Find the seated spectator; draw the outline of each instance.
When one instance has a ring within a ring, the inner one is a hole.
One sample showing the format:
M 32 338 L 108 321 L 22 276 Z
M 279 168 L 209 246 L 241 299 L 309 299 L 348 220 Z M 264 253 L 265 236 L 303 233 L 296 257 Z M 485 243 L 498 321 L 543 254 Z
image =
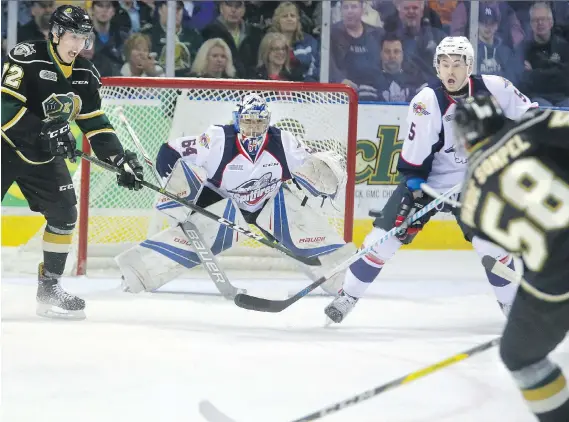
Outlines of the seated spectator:
M 439 43 L 446 35 L 442 30 L 432 27 L 430 21 L 425 15 L 425 3 L 421 0 L 397 0 L 396 4 L 399 18 L 400 24 L 395 33 L 402 42 L 405 55 L 405 68 L 411 70 L 420 79 L 415 82 L 419 85 L 432 80 L 436 79 L 436 72 L 433 66 L 433 58 L 436 48 Z
M 234 78 L 236 73 L 232 58 L 231 51 L 226 43 L 220 38 L 214 38 L 204 42 L 197 54 L 193 63 L 190 76 L 197 77 L 221 79 Z
M 175 47 L 175 77 L 181 77 L 188 76 L 190 72 L 191 63 L 203 41 L 200 33 L 193 29 L 187 29 L 182 27 L 182 22 L 184 7 L 183 1 L 176 1 L 177 8 L 176 17 L 176 33 L 177 37 Z M 150 37 L 153 52 L 157 55 L 159 64 L 164 70 L 166 67 L 166 37 L 168 6 L 166 0 L 157 4 L 158 13 L 158 17 L 154 19 L 151 27 L 143 29 L 142 33 Z
M 530 9 L 530 23 L 532 27 L 533 39 L 526 41 L 520 46 L 525 70 L 519 85 L 520 90 L 541 106 L 550 106 L 569 107 L 569 43 L 560 37 L 552 34 L 553 20 L 552 10 L 547 2 L 536 2 Z
M 376 100 L 388 102 L 408 102 L 416 95 L 419 85 L 417 82 L 418 77 L 409 72 L 403 71 L 404 54 L 402 41 L 393 35 L 388 35 L 381 41 L 381 57 L 382 71 L 379 75 L 378 80 L 374 85 L 375 89 L 375 98 L 370 95 L 369 100 Z M 365 100 L 362 96 L 360 92 L 360 99 Z
M 117 70 L 117 67 L 110 60 L 106 59 L 104 55 L 101 55 L 95 58 L 95 48 L 91 47 L 90 49 L 84 49 L 78 54 L 81 56 L 92 62 L 101 76 L 120 76 L 120 70 Z
M 121 33 L 118 27 L 111 24 L 115 11 L 111 1 L 102 1 L 98 0 L 92 2 L 91 10 L 92 14 L 94 39 L 93 53 L 94 55 L 92 61 L 99 70 L 102 76 L 119 76 L 121 68 L 124 62 L 122 54 L 122 49 L 126 34 Z M 101 62 L 109 60 L 110 66 Z
M 380 15 L 378 11 L 373 8 L 373 2 L 370 0 L 365 0 L 362 2 L 363 6 L 362 21 L 367 24 L 374 27 L 379 28 L 383 28 L 383 22 Z M 338 1 L 332 9 L 332 18 L 331 20 L 333 24 L 342 21 L 342 2 Z
M 118 26 L 119 30 L 127 34 L 131 34 L 136 32 L 140 32 L 142 28 L 152 23 L 154 8 L 141 1 L 133 0 L 120 0 L 115 5 L 115 9 L 116 9 L 112 24 Z
M 264 37 L 260 45 L 258 63 L 255 74 L 255 78 L 269 80 L 296 81 L 302 81 L 302 73 L 297 69 L 291 69 L 290 64 L 290 48 L 286 38 L 283 34 L 275 32 L 271 32 Z
M 341 2 L 342 21 L 332 26 L 330 46 L 330 82 L 340 82 L 350 86 L 359 92 L 360 85 L 369 87 L 373 85 L 380 70 L 379 46 L 383 31 L 368 25 L 362 21 L 363 9 L 363 2 L 356 0 L 345 0 Z
M 245 10 L 244 21 L 254 27 L 264 32 L 271 26 L 274 13 L 280 2 L 272 1 L 251 0 L 246 2 Z
M 552 3 L 552 9 L 554 16 L 554 33 L 569 42 L 569 1 L 557 1 Z
M 501 39 L 496 34 L 500 21 L 500 13 L 497 5 L 480 6 L 479 19 L 478 67 L 478 73 L 483 74 L 499 75 L 508 79 L 517 86 L 518 74 L 522 71 L 514 57 L 513 52 L 510 48 L 503 44 Z
M 299 9 L 300 13 L 300 18 L 301 26 L 304 32 L 309 34 L 319 39 L 320 30 L 321 22 L 321 16 L 318 16 L 318 8 L 321 3 L 320 1 L 306 0 L 304 1 L 296 1 L 296 4 Z
M 395 32 L 401 25 L 401 21 L 399 11 L 398 12 L 400 0 L 374 0 L 372 3 L 374 8 L 379 12 L 384 23 L 383 28 L 386 32 Z M 431 27 L 442 30 L 443 25 L 439 16 L 436 11 L 430 8 L 429 4 L 423 4 L 423 16 L 424 24 L 428 25 Z
M 133 33 L 126 41 L 124 47 L 124 53 L 126 61 L 121 70 L 121 76 L 144 77 L 152 77 L 163 76 L 164 71 L 156 62 L 155 57 L 155 53 L 151 53 L 151 45 L 149 37 L 143 34 L 137 33 Z
M 498 8 L 501 18 L 499 26 L 497 31 L 504 44 L 511 48 L 515 48 L 523 41 L 525 34 L 520 21 L 513 10 L 506 1 L 485 1 L 480 3 L 480 9 L 490 5 Z M 464 36 L 469 37 L 469 28 L 470 2 L 466 1 L 461 1 L 454 10 L 451 23 L 451 36 Z
M 220 16 L 212 23 L 205 28 L 202 32 L 204 39 L 219 38 L 223 39 L 230 48 L 237 73 L 237 77 L 244 78 L 254 74 L 259 50 L 259 45 L 263 36 L 263 32 L 244 21 L 245 5 L 243 1 L 221 1 L 219 5 Z
M 18 42 L 26 41 L 47 40 L 49 31 L 49 22 L 52 14 L 55 9 L 55 1 L 32 1 L 31 13 L 34 18 L 26 24 L 18 28 L 17 37 Z M 2 24 L 3 29 L 7 24 L 5 20 Z
M 271 31 L 282 33 L 286 37 L 291 48 L 290 64 L 291 68 L 298 68 L 303 75 L 303 80 L 315 82 L 319 81 L 320 63 L 319 57 L 320 55 L 318 43 L 312 36 L 302 31 L 299 13 L 296 5 L 291 2 L 283 2 L 276 8 L 272 22 Z

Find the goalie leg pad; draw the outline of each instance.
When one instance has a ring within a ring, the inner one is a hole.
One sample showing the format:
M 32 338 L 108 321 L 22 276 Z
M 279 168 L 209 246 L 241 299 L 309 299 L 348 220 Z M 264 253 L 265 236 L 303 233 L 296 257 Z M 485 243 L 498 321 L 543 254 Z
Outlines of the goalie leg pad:
M 117 256 L 115 259 L 121 270 L 123 277 L 123 287 L 130 292 L 153 291 L 179 276 L 185 268 L 190 269 L 200 264 L 200 260 L 197 254 L 200 248 L 199 241 L 192 239 L 187 239 L 179 227 L 173 227 L 159 233 L 151 238 Z M 233 243 L 233 231 L 225 226 L 221 226 L 215 221 L 197 214 L 192 216 L 192 220 L 201 231 L 205 241 L 211 246 L 212 253 L 216 255 L 230 248 Z M 222 217 L 234 222 L 238 211 L 228 199 L 208 207 L 213 213 L 221 207 L 226 207 Z

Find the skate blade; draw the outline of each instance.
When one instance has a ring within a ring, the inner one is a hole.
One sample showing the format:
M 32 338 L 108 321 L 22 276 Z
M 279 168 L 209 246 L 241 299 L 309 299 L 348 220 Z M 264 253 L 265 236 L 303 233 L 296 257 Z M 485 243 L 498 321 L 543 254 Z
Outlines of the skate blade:
M 84 320 L 86 317 L 84 310 L 65 310 L 59 307 L 52 305 L 48 304 L 38 303 L 36 310 L 36 315 L 43 317 L 52 319 L 73 320 Z

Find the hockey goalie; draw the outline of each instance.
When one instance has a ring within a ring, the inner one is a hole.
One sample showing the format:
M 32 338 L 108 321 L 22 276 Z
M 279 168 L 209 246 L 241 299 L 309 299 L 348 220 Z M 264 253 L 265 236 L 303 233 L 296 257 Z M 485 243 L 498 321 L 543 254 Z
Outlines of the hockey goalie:
M 222 214 L 224 218 L 242 226 L 253 225 L 268 239 L 277 241 L 297 255 L 308 257 L 318 256 L 326 267 L 346 259 L 357 250 L 353 244 L 346 244 L 336 230 L 322 214 L 321 207 L 325 201 L 332 201 L 344 187 L 347 177 L 339 155 L 331 151 L 313 152 L 291 133 L 270 125 L 271 112 L 264 99 L 257 94 L 246 94 L 234 110 L 232 125 L 212 125 L 201 136 L 186 136 L 164 143 L 159 150 L 156 165 L 157 171 L 166 183 L 166 190 L 190 201 L 200 207 Z M 180 225 L 189 220 L 199 230 L 212 253 L 216 255 L 234 246 L 238 234 L 215 221 L 194 213 L 174 201 L 162 199 L 156 206 L 177 223 L 119 255 L 116 259 L 123 276 L 123 289 L 133 293 L 155 290 L 180 275 L 184 268 L 192 268 L 201 264 L 197 256 Z M 297 264 L 312 279 L 319 277 L 325 268 Z M 323 288 L 327 293 L 337 295 L 341 276 L 327 283 Z

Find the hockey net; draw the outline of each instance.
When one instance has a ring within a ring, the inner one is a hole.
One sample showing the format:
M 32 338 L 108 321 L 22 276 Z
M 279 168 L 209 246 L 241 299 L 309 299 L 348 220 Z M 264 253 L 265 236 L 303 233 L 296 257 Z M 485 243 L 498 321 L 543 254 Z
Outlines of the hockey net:
M 119 116 L 119 110 L 125 115 L 150 157 L 154 159 L 161 144 L 170 139 L 186 135 L 200 135 L 210 124 L 227 124 L 231 122 L 233 109 L 244 94 L 254 92 L 265 98 L 271 111 L 271 124 L 293 133 L 316 151 L 334 151 L 342 157 L 342 164 L 347 172 L 347 184 L 335 201 L 336 207 L 322 207 L 323 215 L 347 241 L 352 239 L 357 114 L 357 99 L 353 90 L 343 85 L 261 81 L 149 78 L 104 78 L 101 90 L 102 106 L 125 148 L 133 151 L 137 150 Z M 167 226 L 167 219 L 153 208 L 158 196 L 153 190 L 145 189 L 134 192 L 118 187 L 115 175 L 83 161 L 73 177 L 78 197 L 79 219 L 73 249 L 66 272 L 79 275 L 95 269 L 111 269 L 116 266 L 112 258 L 128 248 L 144 240 Z M 294 264 L 273 250 L 243 236 L 239 236 L 236 245 L 222 254 L 221 260 L 227 269 L 293 270 Z M 26 249 L 37 249 L 37 237 L 28 245 Z M 145 166 L 145 174 L 148 181 L 156 182 Z M 84 141 L 84 150 L 89 149 L 89 143 Z

